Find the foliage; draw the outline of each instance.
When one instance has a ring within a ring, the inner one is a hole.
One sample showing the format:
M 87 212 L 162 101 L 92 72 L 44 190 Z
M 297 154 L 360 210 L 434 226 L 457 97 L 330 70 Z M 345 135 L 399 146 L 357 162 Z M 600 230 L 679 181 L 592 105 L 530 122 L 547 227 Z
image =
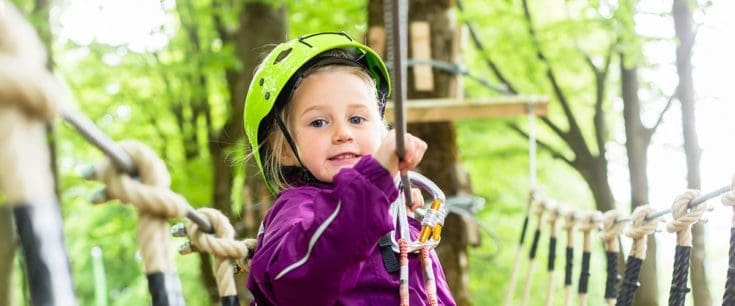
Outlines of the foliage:
M 237 27 L 237 10 L 217 6 L 217 0 L 190 1 L 160 1 L 172 21 L 153 32 L 167 37 L 168 43 L 161 49 L 137 50 L 126 44 L 79 43 L 58 37 L 60 30 L 56 24 L 54 50 L 57 73 L 68 82 L 79 106 L 112 139 L 136 139 L 154 148 L 166 163 L 173 179 L 172 189 L 182 194 L 195 206 L 207 206 L 212 200 L 212 161 L 207 149 L 214 131 L 221 127 L 231 111 L 224 70 L 243 67 L 234 54 L 234 47 L 223 43 L 215 29 L 213 16 L 221 16 L 228 27 Z M 498 305 L 503 297 L 526 203 L 529 161 L 527 140 L 509 131 L 508 122 L 516 122 L 523 127 L 525 118 L 488 121 L 468 121 L 458 123 L 459 150 L 464 166 L 471 174 L 473 190 L 488 202 L 477 216 L 479 222 L 489 226 L 497 241 L 483 235 L 483 245 L 472 250 L 470 258 L 472 294 L 476 305 Z M 135 226 L 137 217 L 133 209 L 116 202 L 92 207 L 86 197 L 101 185 L 83 181 L 78 174 L 81 169 L 101 159 L 102 155 L 67 126 L 60 125 L 58 148 L 66 242 L 69 252 L 80 305 L 92 305 L 94 298 L 90 249 L 98 245 L 103 251 L 111 305 L 144 305 L 148 299 L 146 282 L 137 253 Z M 599 61 L 615 35 L 628 35 L 625 14 L 618 15 L 607 1 L 532 1 L 542 46 L 554 67 L 564 67 L 558 71 L 568 94 L 579 102 L 574 109 L 583 121 L 585 135 L 592 135 L 590 74 L 579 54 L 580 50 L 594 55 L 592 60 Z M 552 91 L 545 80 L 545 67 L 538 64 L 523 19 L 523 13 L 517 1 L 476 1 L 464 1 L 467 8 L 459 20 L 469 20 L 479 28 L 481 38 L 490 49 L 481 51 L 465 47 L 465 62 L 473 74 L 492 76 L 481 56 L 493 56 L 508 76 L 516 81 L 522 94 L 547 94 Z M 344 30 L 358 37 L 366 32 L 366 1 L 309 1 L 269 1 L 275 5 L 286 4 L 291 37 L 317 31 Z M 592 199 L 580 176 L 547 154 L 538 153 L 538 179 L 549 196 L 570 207 L 592 208 Z M 199 279 L 198 256 L 175 256 L 189 305 L 204 305 L 208 303 L 206 291 Z M 601 301 L 604 278 L 601 272 L 592 272 L 590 301 Z M 495 94 L 468 80 L 466 89 L 469 96 L 484 96 Z M 545 292 L 546 270 L 539 268 L 535 276 L 534 292 Z M 562 141 L 554 140 L 550 131 L 538 127 L 536 132 L 560 149 Z M 244 145 L 236 146 L 230 155 L 235 162 L 244 156 Z M 594 252 L 592 266 L 603 266 L 602 252 Z M 562 118 L 558 106 L 552 105 L 550 117 L 555 120 Z M 197 106 L 208 105 L 210 117 L 197 112 Z M 544 296 L 534 295 L 533 305 L 541 304 Z M 557 257 L 557 274 L 564 266 Z M 192 32 L 199 37 L 198 45 L 192 41 Z M 233 199 L 240 199 L 239 191 L 233 191 Z M 618 94 L 611 89 L 607 94 L 610 98 Z M 32 1 L 13 0 L 26 5 Z M 243 173 L 238 173 L 237 182 L 241 182 Z

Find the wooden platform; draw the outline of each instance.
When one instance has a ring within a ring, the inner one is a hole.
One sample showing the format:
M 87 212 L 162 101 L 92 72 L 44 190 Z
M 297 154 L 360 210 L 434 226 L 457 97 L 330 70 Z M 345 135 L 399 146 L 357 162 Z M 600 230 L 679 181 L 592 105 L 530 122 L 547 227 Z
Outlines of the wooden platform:
M 538 116 L 543 116 L 547 114 L 548 104 L 548 97 L 542 96 L 510 96 L 506 97 L 484 98 L 462 100 L 449 98 L 445 99 L 427 99 L 409 100 L 407 104 L 407 118 L 408 122 L 427 122 L 454 121 L 466 119 L 486 119 L 524 115 L 528 114 L 529 107 L 529 103 L 533 103 L 533 107 L 534 113 Z M 393 104 L 389 101 L 385 116 L 388 121 L 392 123 L 394 117 Z

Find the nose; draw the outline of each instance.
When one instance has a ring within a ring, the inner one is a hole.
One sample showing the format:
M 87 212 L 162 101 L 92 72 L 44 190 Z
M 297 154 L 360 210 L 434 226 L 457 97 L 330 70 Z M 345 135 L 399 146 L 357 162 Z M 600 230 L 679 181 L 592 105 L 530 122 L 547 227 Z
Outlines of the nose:
M 333 136 L 333 143 L 345 143 L 353 141 L 353 131 L 348 123 L 339 123 L 334 125 L 335 128 Z

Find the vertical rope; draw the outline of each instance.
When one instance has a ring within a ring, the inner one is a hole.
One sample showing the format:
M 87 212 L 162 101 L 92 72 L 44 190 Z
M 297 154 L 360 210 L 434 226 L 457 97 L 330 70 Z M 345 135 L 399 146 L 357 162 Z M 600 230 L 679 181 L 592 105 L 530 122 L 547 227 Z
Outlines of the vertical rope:
M 408 245 L 405 239 L 402 238 L 398 240 L 400 255 L 400 269 L 399 290 L 400 306 L 409 306 L 408 269 Z
M 647 236 L 655 231 L 659 220 L 657 217 L 650 220 L 646 220 L 647 215 L 653 213 L 653 209 L 647 205 L 636 207 L 632 214 L 630 226 L 626 229 L 625 234 L 633 240 L 630 254 L 627 261 L 623 279 L 617 299 L 616 306 L 628 306 L 632 304 L 635 292 L 639 285 L 638 281 L 641 265 L 646 256 Z
M 209 234 L 202 231 L 196 223 L 188 221 L 185 225 L 185 233 L 191 241 L 192 249 L 211 254 L 214 258 L 214 268 L 219 296 L 222 306 L 228 305 L 239 305 L 234 275 L 247 267 L 243 261 L 250 256 L 254 248 L 256 242 L 252 239 L 248 239 L 241 241 L 235 240 L 235 231 L 228 218 L 221 212 L 215 209 L 209 208 L 201 208 L 197 210 L 212 226 L 213 233 Z M 180 228 L 180 225 L 173 228 Z
M 537 216 L 537 224 L 529 254 L 529 261 L 530 263 L 527 272 L 525 281 L 524 290 L 521 303 L 519 305 L 523 306 L 527 305 L 530 295 L 535 267 L 535 259 L 537 251 L 539 239 L 540 239 L 543 216 L 546 209 L 544 202 L 537 204 L 535 212 Z
M 153 306 L 172 306 L 185 305 L 180 282 L 173 259 L 173 251 L 169 243 L 168 218 L 184 217 L 189 206 L 187 201 L 181 196 L 169 190 L 170 176 L 163 161 L 156 154 L 153 150 L 141 143 L 133 141 L 124 141 L 119 144 L 133 161 L 140 175 L 136 180 L 125 173 L 118 172 L 112 161 L 108 159 L 98 167 L 97 177 L 102 179 L 106 186 L 106 196 L 110 199 L 118 199 L 124 203 L 133 204 L 137 209 L 139 217 L 137 228 L 137 237 L 144 268 L 147 275 L 149 291 L 151 295 Z
M 430 250 L 427 246 L 423 246 L 420 251 L 421 260 L 424 270 L 425 289 L 427 293 L 428 303 L 429 301 L 429 306 L 438 306 L 438 301 L 436 291 L 436 286 L 432 262 L 430 255 Z
M 528 195 L 525 214 L 521 229 L 519 242 L 517 246 L 514 258 L 514 263 L 511 271 L 511 275 L 508 287 L 505 294 L 503 306 L 510 306 L 511 304 L 519 274 L 521 259 L 522 261 L 523 256 L 521 256 L 524 243 L 529 223 L 531 207 L 532 207 L 535 201 L 535 194 L 534 190 L 530 190 Z
M 582 260 L 579 279 L 578 293 L 579 301 L 579 305 L 583 306 L 587 305 L 587 299 L 588 285 L 590 274 L 591 246 L 591 239 L 590 234 L 593 229 L 597 228 L 600 217 L 600 212 L 596 211 L 592 211 L 584 215 L 579 223 L 578 229 L 583 233 L 583 247 Z
M 729 263 L 724 293 L 723 294 L 723 306 L 735 305 L 735 176 L 733 176 L 731 190 L 723 195 L 721 200 L 723 205 L 728 206 L 733 210 L 732 224 L 731 229 L 729 252 Z
M 673 272 L 669 296 L 669 306 L 685 306 L 686 295 L 690 290 L 687 286 L 690 262 L 692 242 L 691 226 L 700 219 L 708 205 L 698 205 L 690 209 L 689 204 L 692 200 L 700 195 L 700 191 L 690 190 L 678 197 L 672 205 L 672 215 L 673 219 L 667 226 L 667 231 L 676 233 L 677 237 L 677 242 Z
M 622 213 L 614 209 L 608 211 L 603 214 L 602 223 L 602 231 L 600 236 L 606 251 L 606 269 L 607 273 L 604 297 L 608 305 L 614 305 L 616 301 L 617 291 L 617 282 L 621 279 L 617 271 L 617 260 L 619 252 L 619 237 L 622 232 L 624 225 L 624 223 L 616 221 Z
M 554 298 L 554 293 L 555 279 L 554 274 L 556 253 L 557 231 L 557 221 L 560 215 L 559 208 L 557 207 L 549 207 L 549 213 L 548 217 L 547 217 L 550 229 L 549 240 L 548 259 L 547 263 L 548 279 L 546 295 L 546 306 L 552 306 Z
M 54 177 L 51 170 L 51 162 L 47 139 L 47 126 L 65 105 L 67 96 L 60 83 L 46 68 L 47 55 L 44 46 L 33 27 L 11 1 L 0 0 L 0 91 L 0 191 L 9 205 L 2 221 L 9 221 L 4 226 L 10 227 L 14 220 L 14 230 L 9 228 L 10 235 L 2 237 L 5 247 L 14 246 L 9 252 L 14 252 L 15 232 L 21 247 L 33 305 L 77 305 L 63 234 L 62 218 L 54 188 Z M 13 264 L 11 256 L 0 259 L 6 261 L 2 265 L 12 271 Z M 12 275 L 3 273 L 0 286 L 11 286 L 5 282 Z M 9 298 L 0 296 L 0 303 Z
M 575 211 L 571 210 L 564 215 L 565 224 L 563 228 L 567 234 L 567 244 L 565 258 L 566 262 L 565 267 L 565 274 L 564 285 L 565 291 L 564 306 L 570 306 L 572 299 L 573 268 L 574 250 L 574 229 L 576 225 L 576 220 Z

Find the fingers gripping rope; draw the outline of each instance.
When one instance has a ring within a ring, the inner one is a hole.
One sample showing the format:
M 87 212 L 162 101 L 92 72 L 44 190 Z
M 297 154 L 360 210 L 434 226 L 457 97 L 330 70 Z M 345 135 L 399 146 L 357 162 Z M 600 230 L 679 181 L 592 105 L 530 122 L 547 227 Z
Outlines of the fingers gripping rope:
M 237 267 L 244 267 L 243 260 L 250 254 L 249 247 L 250 242 L 235 240 L 235 231 L 228 218 L 218 210 L 210 208 L 201 208 L 196 210 L 203 215 L 212 225 L 214 233 L 210 234 L 201 231 L 196 223 L 190 222 L 186 222 L 186 232 L 195 248 L 199 250 L 213 255 L 216 258 L 214 262 L 217 280 L 218 289 L 220 297 L 233 296 L 237 294 L 235 283 L 233 276 L 239 270 Z

